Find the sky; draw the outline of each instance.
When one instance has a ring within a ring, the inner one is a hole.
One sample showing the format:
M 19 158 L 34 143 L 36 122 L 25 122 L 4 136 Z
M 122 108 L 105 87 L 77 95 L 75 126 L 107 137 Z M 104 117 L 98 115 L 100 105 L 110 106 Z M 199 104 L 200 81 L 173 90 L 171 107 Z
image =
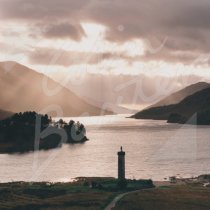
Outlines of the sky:
M 0 0 L 0 61 L 13 60 L 33 68 L 41 72 L 48 74 L 56 73 L 67 74 L 90 73 L 111 74 L 138 75 L 142 73 L 146 75 L 162 75 L 170 77 L 193 74 L 205 77 L 210 77 L 209 67 L 210 31 L 210 0 L 147 0 L 76 0 Z

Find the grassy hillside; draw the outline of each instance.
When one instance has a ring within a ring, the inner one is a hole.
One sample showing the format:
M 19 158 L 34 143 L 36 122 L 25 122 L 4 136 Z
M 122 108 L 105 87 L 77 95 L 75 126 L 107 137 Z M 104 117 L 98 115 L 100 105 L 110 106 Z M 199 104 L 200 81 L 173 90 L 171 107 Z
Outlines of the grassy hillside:
M 200 114 L 204 112 L 206 113 L 210 108 L 210 87 L 205 89 L 197 92 L 187 97 L 179 103 L 178 104 L 165 106 L 150 108 L 142 111 L 134 115 L 133 117 L 139 119 L 149 119 L 164 120 L 168 120 L 169 116 L 172 114 L 178 114 L 187 119 L 196 113 Z
M 206 88 L 210 87 L 210 84 L 205 82 L 198 82 L 200 83 L 193 84 L 184 88 L 172 94 L 158 102 L 149 107 L 149 108 L 156 107 L 164 106 L 169 105 L 176 104 L 180 102 L 188 96 L 189 96 L 197 92 Z

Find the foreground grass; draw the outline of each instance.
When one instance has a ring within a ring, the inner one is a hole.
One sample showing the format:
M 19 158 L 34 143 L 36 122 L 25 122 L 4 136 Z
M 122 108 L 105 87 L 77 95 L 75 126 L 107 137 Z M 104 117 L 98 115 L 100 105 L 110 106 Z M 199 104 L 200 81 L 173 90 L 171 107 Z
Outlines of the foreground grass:
M 78 178 L 75 182 L 67 183 L 27 183 L 23 182 L 9 183 L 0 184 L 0 209 L 11 210 L 39 210 L 67 209 L 70 210 L 100 210 L 104 208 L 114 197 L 126 191 L 117 189 L 116 184 L 117 180 L 113 178 Z M 142 180 L 136 181 L 130 180 L 128 186 L 126 190 L 132 190 L 139 189 L 147 187 L 147 182 Z M 93 181 L 101 184 L 103 188 L 99 189 L 98 188 L 94 189 L 90 188 L 88 183 L 94 182 Z
M 144 190 L 140 192 L 132 194 L 126 196 L 121 200 L 119 202 L 114 209 L 115 210 L 158 210 L 197 210 L 210 210 L 210 188 L 205 188 L 200 185 L 181 185 L 183 186 L 178 186 L 162 187 L 154 189 L 148 190 Z
M 29 183 L 21 182 L 0 184 L 0 210 L 7 210 L 61 210 L 100 210 L 105 208 L 116 196 L 125 192 L 141 189 L 144 190 L 127 195 L 118 202 L 114 210 L 183 210 L 210 210 L 210 188 L 203 187 L 201 183 L 169 186 L 161 186 L 157 188 L 143 189 L 148 187 L 148 180 L 129 180 L 128 185 L 126 190 L 119 190 L 116 186 L 117 180 L 113 178 L 78 178 L 75 182 L 67 183 L 48 183 L 44 182 L 38 183 Z M 88 183 L 95 182 L 100 183 L 103 187 L 93 189 L 89 187 Z
M 91 189 L 87 186 L 83 186 L 82 183 L 77 182 L 75 183 L 57 183 L 53 184 L 43 183 L 35 183 L 31 184 L 27 183 L 20 183 L 0 184 L 0 209 L 24 209 L 30 209 L 34 210 L 39 209 L 49 210 L 54 209 L 61 209 L 80 210 L 87 209 L 85 210 L 93 209 L 98 210 L 103 209 L 106 203 L 107 203 L 115 196 L 115 192 L 110 192 L 102 191 Z

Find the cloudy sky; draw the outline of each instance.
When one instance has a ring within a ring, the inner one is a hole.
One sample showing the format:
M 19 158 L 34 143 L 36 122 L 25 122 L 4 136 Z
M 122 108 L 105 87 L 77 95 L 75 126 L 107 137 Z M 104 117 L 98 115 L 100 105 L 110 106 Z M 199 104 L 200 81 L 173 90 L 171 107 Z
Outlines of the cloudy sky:
M 145 0 L 75 0 L 0 0 L 0 60 L 13 60 L 34 68 L 39 71 L 47 73 L 56 72 L 66 72 L 71 73 L 80 72 L 112 74 L 138 74 L 142 73 L 150 75 L 161 75 L 171 76 L 183 74 L 197 74 L 201 76 L 210 76 L 209 68 L 210 30 L 210 0 Z

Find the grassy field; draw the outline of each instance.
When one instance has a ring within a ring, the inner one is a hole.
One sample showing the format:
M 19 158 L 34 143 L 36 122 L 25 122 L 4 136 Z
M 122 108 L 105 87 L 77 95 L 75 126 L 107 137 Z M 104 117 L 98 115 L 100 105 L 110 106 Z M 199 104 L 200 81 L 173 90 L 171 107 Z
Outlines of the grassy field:
M 188 184 L 164 186 L 160 186 L 156 188 L 144 189 L 151 185 L 148 185 L 148 181 L 151 184 L 150 180 L 128 180 L 128 185 L 126 190 L 120 190 L 117 186 L 117 180 L 113 178 L 78 178 L 75 182 L 67 183 L 48 183 L 44 182 L 36 183 L 15 182 L 11 183 L 4 183 L 0 184 L 0 210 L 7 210 L 61 210 L 103 210 L 116 196 L 125 192 L 142 189 L 140 192 L 130 194 L 121 199 L 113 210 L 210 210 L 210 188 L 201 186 L 203 184 Z M 99 184 L 96 188 L 91 188 L 89 184 L 93 182 Z
M 9 183 L 0 184 L 0 210 L 6 209 L 27 210 L 25 209 L 36 210 L 40 209 L 47 210 L 59 209 L 78 210 L 100 210 L 104 208 L 113 198 L 119 194 L 120 194 L 126 191 L 117 189 L 117 180 L 113 178 L 78 178 L 75 182 L 67 183 L 27 183 L 23 182 Z M 129 180 L 128 183 L 128 188 L 125 190 L 133 190 L 142 188 L 147 187 L 147 181 L 142 180 L 136 181 Z M 100 183 L 102 185 L 98 188 L 90 188 L 89 184 L 90 182 Z
M 73 183 L 57 183 L 53 184 L 47 183 L 16 183 L 0 184 L 0 209 L 29 209 L 35 210 L 41 209 L 48 210 L 56 209 L 87 210 L 93 210 L 91 209 L 99 210 L 103 209 L 106 204 L 115 196 L 115 192 L 108 192 L 96 189 L 92 189 L 88 186 L 84 186 L 84 183 L 81 181 Z
M 148 210 L 210 210 L 210 188 L 205 188 L 200 185 L 194 185 L 190 184 L 192 185 L 172 186 L 160 187 L 156 189 L 146 190 L 136 193 L 125 196 L 122 200 L 121 199 L 113 210 Z

